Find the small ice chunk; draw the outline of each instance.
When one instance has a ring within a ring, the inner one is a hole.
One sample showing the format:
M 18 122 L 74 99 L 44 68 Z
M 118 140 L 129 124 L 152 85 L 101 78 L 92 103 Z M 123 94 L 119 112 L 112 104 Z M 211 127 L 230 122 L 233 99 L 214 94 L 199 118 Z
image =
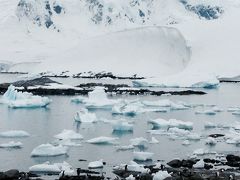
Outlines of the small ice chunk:
M 61 133 L 54 136 L 55 138 L 60 139 L 68 139 L 79 140 L 83 139 L 83 136 L 81 134 L 77 133 L 76 132 L 72 130 L 68 130 L 64 129 Z
M 133 131 L 133 125 L 128 123 L 128 122 L 123 120 L 119 120 L 113 123 L 113 131 Z
M 36 156 L 53 156 L 66 155 L 68 150 L 68 148 L 64 146 L 60 145 L 56 146 L 54 146 L 50 144 L 43 144 L 33 149 L 32 153 L 31 151 L 31 156 L 35 157 Z
M 153 175 L 153 180 L 163 180 L 169 177 L 171 177 L 171 175 L 166 171 L 159 171 Z
M 230 107 L 226 110 L 229 112 L 231 112 L 240 111 L 240 107 Z
M 58 144 L 60 144 L 64 146 L 72 146 L 77 147 L 82 146 L 81 143 L 73 141 L 74 140 L 68 139 L 62 139 L 64 140 L 60 140 L 59 139 Z
M 184 140 L 182 143 L 182 145 L 188 146 L 189 144 L 190 146 L 190 141 L 188 140 Z
M 225 110 L 218 108 L 216 105 L 214 108 L 213 106 L 213 111 L 216 112 L 223 112 Z
M 125 170 L 125 169 L 127 165 L 127 170 L 130 171 L 138 172 L 143 173 L 148 173 L 150 170 L 149 169 L 144 167 L 144 165 L 136 163 L 135 161 L 130 161 L 130 163 L 128 164 L 122 164 L 119 166 L 113 168 L 116 170 Z
M 216 140 L 214 138 L 210 137 L 208 137 L 205 141 L 205 143 L 208 145 L 212 145 L 210 146 L 215 145 L 216 145 Z
M 150 142 L 148 143 L 152 144 L 156 144 L 160 142 L 154 137 L 152 137 Z
M 138 137 L 140 138 L 136 138 L 130 139 L 130 141 L 131 145 L 141 147 L 147 147 L 148 141 L 148 140 L 142 137 Z
M 135 180 L 135 178 L 132 174 L 130 175 L 126 178 L 124 179 L 129 180 Z
M 232 112 L 233 115 L 240 115 L 240 110 L 238 111 Z
M 192 166 L 195 168 L 204 168 L 204 164 L 205 164 L 202 158 L 201 160 L 200 160 L 195 164 Z
M 90 162 L 88 165 L 89 170 L 90 169 L 103 168 L 103 160 L 101 159 L 102 160 Z
M 95 114 L 96 113 L 92 113 L 88 112 L 88 110 L 84 108 L 81 109 L 81 110 L 77 112 L 74 118 L 76 122 L 77 121 L 83 123 L 93 123 L 97 122 L 97 118 Z
M 19 138 L 28 137 L 31 135 L 25 131 L 19 130 L 11 130 L 9 131 L 1 132 L 0 135 L 0 137 L 9 138 Z
M 133 152 L 133 156 L 134 160 L 141 161 L 153 160 L 152 159 L 152 158 L 154 154 L 155 153 L 147 152 Z
M 0 144 L 0 148 L 21 148 L 23 144 L 21 142 L 17 142 L 11 141 L 7 143 L 4 143 Z
M 86 142 L 93 144 L 117 144 L 116 140 L 118 140 L 118 138 L 109 137 L 99 136 L 101 137 L 97 137 L 89 140 Z
M 117 146 L 117 150 L 119 151 L 123 151 L 130 150 L 134 149 L 134 146 L 132 145 L 125 145 L 123 146 Z
M 73 98 L 72 97 L 71 102 L 78 103 L 85 103 L 87 98 L 87 97 L 82 96 L 78 96 Z
M 206 130 L 207 129 L 216 128 L 217 126 L 217 125 L 211 122 L 206 122 L 204 126 Z
M 212 151 L 214 152 L 209 151 L 205 149 L 199 148 L 200 149 L 196 149 L 193 153 L 193 155 L 202 156 L 208 154 L 216 154 L 216 152 Z

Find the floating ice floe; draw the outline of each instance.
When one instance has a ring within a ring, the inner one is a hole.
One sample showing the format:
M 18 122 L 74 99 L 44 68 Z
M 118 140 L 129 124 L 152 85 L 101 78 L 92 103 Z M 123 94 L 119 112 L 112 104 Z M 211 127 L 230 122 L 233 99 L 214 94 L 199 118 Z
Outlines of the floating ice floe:
M 97 118 L 95 114 L 96 113 L 90 113 L 87 109 L 83 108 L 81 110 L 77 112 L 74 118 L 76 122 L 77 121 L 83 123 L 93 123 L 97 122 Z
M 71 139 L 61 139 L 63 140 L 59 140 L 57 143 L 63 146 L 70 146 L 77 147 L 82 146 L 82 144 Z
M 221 128 L 226 128 L 224 129 L 229 128 L 230 128 L 234 125 L 226 124 L 222 124 L 218 123 L 220 124 L 215 124 L 211 122 L 207 122 L 204 124 L 204 128 L 206 129 Z M 236 127 L 235 125 L 234 127 Z
M 195 114 L 199 114 L 212 115 L 216 115 L 216 111 L 212 110 L 205 110 L 201 111 L 195 111 Z
M 78 96 L 71 99 L 71 101 L 75 103 L 85 103 L 87 101 L 87 97 L 82 96 Z
M 68 150 L 68 148 L 64 146 L 60 145 L 56 146 L 54 146 L 51 144 L 43 144 L 33 149 L 32 153 L 31 151 L 31 156 L 35 157 L 36 156 L 53 156 L 66 155 Z
M 64 161 L 63 163 L 58 163 L 50 164 L 50 162 L 46 162 L 42 164 L 32 165 L 34 166 L 29 167 L 29 171 L 31 172 L 38 173 L 46 173 L 59 174 L 64 171 L 64 174 L 67 175 L 73 175 L 75 174 L 74 170 L 70 164 Z
M 134 100 L 130 101 L 123 101 L 119 103 L 114 105 L 112 108 L 112 114 L 117 114 L 129 116 L 134 116 L 140 113 L 142 113 L 142 110 L 144 106 L 139 100 Z
M 17 142 L 11 141 L 7 143 L 4 143 L 0 144 L 0 148 L 21 148 L 23 144 L 21 142 Z
M 152 160 L 152 158 L 154 154 L 155 153 L 147 152 L 133 152 L 133 159 L 139 161 L 143 161 Z
M 17 91 L 13 85 L 10 85 L 0 101 L 0 103 L 3 103 L 8 105 L 9 107 L 14 108 L 31 108 L 46 107 L 51 101 L 49 98 L 45 97 L 37 96 L 30 93 L 25 92 Z
M 19 138 L 28 137 L 31 135 L 25 131 L 19 130 L 11 130 L 9 131 L 1 132 L 0 135 L 0 137 L 9 138 Z
M 219 85 L 219 81 L 216 77 L 215 75 L 208 74 L 204 73 L 198 74 L 194 74 L 188 75 L 190 74 L 183 72 L 185 73 L 180 73 L 168 76 L 153 78 L 141 79 L 143 80 L 137 80 L 133 81 L 133 85 L 136 87 L 161 87 L 166 88 L 164 87 L 178 88 L 182 87 L 191 88 L 215 88 Z
M 195 150 L 194 149 L 193 155 L 200 156 L 211 154 L 216 154 L 216 152 L 214 151 L 210 151 L 206 149 L 200 148 Z
M 160 128 L 167 129 L 171 127 L 176 127 L 182 129 L 192 129 L 193 127 L 193 123 L 191 122 L 187 122 L 179 120 L 174 119 L 166 120 L 162 119 L 158 118 L 160 119 L 150 120 L 147 122 L 153 125 L 153 128 Z
M 171 177 L 171 175 L 166 171 L 158 171 L 157 173 L 153 174 L 153 180 L 163 180 L 169 177 Z
M 240 110 L 232 112 L 233 115 L 238 115 L 239 117 L 240 113 Z
M 168 132 L 170 136 L 171 139 L 182 139 L 196 141 L 201 139 L 200 135 L 199 135 L 188 130 L 181 129 L 177 128 L 173 127 L 175 128 L 169 128 Z
M 148 140 L 142 137 L 138 137 L 140 138 L 136 138 L 130 139 L 130 141 L 131 145 L 141 147 L 147 147 L 148 143 Z
M 118 138 L 109 137 L 99 136 L 101 137 L 97 137 L 89 140 L 86 142 L 93 144 L 117 144 L 117 142 Z
M 211 145 L 212 146 L 217 144 L 215 143 L 217 143 L 215 139 L 211 137 L 208 137 L 205 141 L 205 142 L 207 145 Z
M 103 168 L 103 164 L 104 166 L 103 161 L 101 158 L 101 160 L 97 161 L 90 162 L 88 165 L 89 170 L 90 169 Z
M 156 144 L 160 142 L 154 137 L 152 137 L 150 142 L 148 143 L 152 144 Z
M 133 131 L 133 124 L 131 124 L 126 121 L 122 120 L 117 120 L 119 121 L 113 122 L 113 131 L 131 131 L 129 132 Z
M 226 143 L 231 144 L 236 144 L 236 145 L 240 144 L 240 133 L 232 129 L 229 131 L 230 132 L 226 134 L 224 138 L 226 141 Z
M 226 110 L 229 112 L 235 112 L 238 111 L 236 112 L 240 111 L 240 107 L 230 107 Z
M 72 130 L 68 130 L 64 129 L 61 133 L 54 136 L 55 138 L 60 139 L 66 139 L 75 140 L 79 140 L 83 139 L 83 136 L 81 134 L 77 133 L 76 132 Z
M 134 149 L 134 146 L 132 145 L 124 145 L 122 146 L 117 146 L 117 150 L 119 151 L 123 151 L 130 150 Z

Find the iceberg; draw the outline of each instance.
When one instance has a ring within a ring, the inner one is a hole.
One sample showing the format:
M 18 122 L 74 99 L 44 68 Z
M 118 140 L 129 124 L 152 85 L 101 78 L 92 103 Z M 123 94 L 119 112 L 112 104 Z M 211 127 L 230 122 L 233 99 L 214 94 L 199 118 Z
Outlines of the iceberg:
M 0 101 L 0 102 L 8 105 L 9 107 L 14 108 L 33 108 L 46 107 L 51 101 L 49 98 L 45 97 L 38 96 L 34 95 L 31 93 L 17 91 L 15 87 L 12 85 L 10 85 Z
M 17 142 L 11 141 L 7 143 L 4 143 L 0 144 L 0 148 L 21 148 L 23 144 L 21 142 Z
M 19 138 L 28 137 L 31 135 L 25 131 L 19 130 L 11 130 L 9 131 L 1 132 L 0 135 L 0 137 L 9 138 Z
M 215 139 L 211 137 L 208 137 L 205 141 L 205 142 L 207 145 L 211 145 L 212 146 L 217 144 L 215 143 L 217 143 Z
M 91 169 L 103 168 L 103 160 L 101 159 L 102 160 L 90 162 L 88 165 L 88 168 Z
M 153 180 L 166 180 L 164 179 L 168 178 L 172 176 L 166 171 L 158 171 L 157 173 L 153 174 Z
M 153 128 L 160 128 L 167 129 L 172 127 L 176 127 L 182 129 L 186 129 L 190 130 L 193 129 L 193 123 L 191 122 L 187 122 L 179 120 L 174 119 L 166 120 L 159 118 L 160 119 L 150 120 L 149 119 L 148 123 L 152 124 Z
M 64 171 L 64 174 L 67 175 L 73 175 L 75 174 L 74 170 L 70 164 L 64 161 L 63 163 L 58 163 L 50 164 L 50 162 L 46 162 L 41 164 L 34 165 L 30 167 L 29 166 L 29 170 L 30 172 L 39 173 L 46 173 L 59 174 Z
M 105 145 L 110 144 L 116 144 L 117 142 L 115 141 L 119 139 L 118 138 L 108 137 L 101 136 L 99 137 L 94 138 L 86 141 L 91 144 L 107 144 Z
M 154 154 L 155 153 L 147 152 L 133 152 L 133 156 L 134 160 L 141 161 L 153 160 L 152 159 L 152 158 Z
M 61 133 L 54 136 L 55 138 L 60 139 L 66 139 L 75 140 L 79 140 L 83 139 L 83 136 L 81 134 L 77 133 L 76 132 L 72 130 L 68 130 L 64 129 Z
M 148 140 L 142 137 L 138 137 L 140 138 L 136 138 L 130 139 L 130 141 L 131 145 L 139 147 L 147 147 L 148 143 Z
M 74 118 L 76 122 L 77 121 L 83 123 L 93 123 L 97 122 L 97 118 L 95 114 L 94 113 L 90 113 L 87 109 L 83 108 L 81 110 L 77 112 Z
M 136 87 L 158 87 L 167 88 L 165 87 L 172 88 L 182 88 L 180 87 L 187 88 L 214 88 L 218 87 L 219 83 L 219 81 L 216 77 L 215 75 L 207 74 L 201 73 L 203 74 L 197 74 L 191 73 L 181 72 L 176 74 L 167 76 L 150 78 L 139 80 L 137 80 L 133 81 L 133 85 Z
M 128 131 L 132 132 L 133 130 L 133 125 L 127 122 L 128 121 L 121 120 L 119 120 L 113 123 L 113 131 Z
M 148 143 L 153 144 L 158 144 L 160 142 L 154 137 L 152 137 L 150 142 Z
M 104 87 L 95 87 L 95 89 L 91 92 L 89 92 L 88 97 L 88 98 L 85 103 L 86 108 L 89 109 L 109 109 L 111 110 L 114 105 L 115 104 L 119 102 L 116 100 L 114 100 L 108 99 L 107 94 L 105 92 Z
M 33 149 L 32 153 L 31 151 L 31 155 L 32 157 L 43 156 L 55 156 L 66 155 L 68 150 L 68 148 L 64 146 L 60 145 L 56 146 L 54 146 L 50 144 L 43 144 Z

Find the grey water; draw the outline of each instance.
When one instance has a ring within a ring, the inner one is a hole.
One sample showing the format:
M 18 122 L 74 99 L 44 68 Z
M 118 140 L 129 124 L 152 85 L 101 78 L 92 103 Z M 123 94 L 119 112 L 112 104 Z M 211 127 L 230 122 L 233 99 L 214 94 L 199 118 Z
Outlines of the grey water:
M 94 111 L 98 118 L 107 119 L 112 121 L 123 118 L 134 121 L 134 129 L 132 133 L 118 134 L 113 133 L 111 124 L 102 122 L 91 124 L 80 124 L 74 121 L 74 115 L 79 110 L 82 105 L 71 102 L 71 96 L 49 96 L 53 101 L 47 108 L 33 109 L 13 109 L 9 108 L 5 105 L 0 105 L 0 132 L 10 130 L 23 130 L 29 132 L 32 136 L 25 138 L 0 138 L 0 143 L 10 142 L 11 140 L 23 142 L 23 148 L 19 149 L 0 149 L 0 171 L 8 170 L 14 168 L 19 169 L 26 172 L 30 166 L 48 161 L 52 163 L 65 161 L 69 163 L 75 168 L 79 167 L 86 168 L 89 162 L 102 159 L 107 163 L 103 170 L 111 175 L 112 167 L 121 163 L 127 163 L 133 159 L 133 150 L 125 151 L 117 151 L 115 146 L 111 145 L 95 145 L 86 143 L 85 141 L 92 138 L 100 136 L 111 136 L 119 138 L 120 145 L 129 145 L 129 139 L 137 137 L 144 137 L 150 140 L 151 136 L 147 131 L 153 128 L 146 121 L 157 118 L 170 119 L 172 118 L 185 121 L 190 121 L 194 123 L 192 131 L 202 135 L 206 136 L 212 133 L 221 133 L 228 132 L 228 129 L 204 129 L 204 123 L 207 122 L 233 124 L 240 121 L 240 116 L 235 116 L 226 110 L 231 106 L 240 106 L 240 94 L 239 92 L 240 84 L 228 83 L 222 83 L 218 89 L 204 90 L 208 93 L 205 95 L 174 96 L 164 96 L 160 97 L 154 96 L 115 96 L 110 98 L 149 100 L 170 99 L 174 101 L 183 101 L 188 103 L 216 105 L 220 108 L 224 109 L 224 112 L 220 112 L 213 116 L 205 115 L 197 115 L 193 112 L 197 109 L 192 109 L 172 111 L 166 113 L 154 112 L 136 115 L 135 117 L 129 117 L 118 115 L 112 115 L 110 111 L 98 110 Z M 159 144 L 150 144 L 145 151 L 154 153 L 153 161 L 161 160 L 168 161 L 174 158 L 187 158 L 195 149 L 204 148 L 223 153 L 233 152 L 238 153 L 239 147 L 235 145 L 219 142 L 214 146 L 209 146 L 205 145 L 204 139 L 200 141 L 192 141 L 189 146 L 182 145 L 182 140 L 170 140 L 168 136 L 152 135 L 159 140 Z M 71 129 L 83 135 L 84 139 L 81 147 L 70 147 L 69 151 L 67 156 L 36 158 L 30 156 L 31 151 L 40 144 L 50 143 L 54 141 L 54 135 L 59 133 L 64 129 Z M 79 161 L 79 159 L 84 159 L 88 161 Z

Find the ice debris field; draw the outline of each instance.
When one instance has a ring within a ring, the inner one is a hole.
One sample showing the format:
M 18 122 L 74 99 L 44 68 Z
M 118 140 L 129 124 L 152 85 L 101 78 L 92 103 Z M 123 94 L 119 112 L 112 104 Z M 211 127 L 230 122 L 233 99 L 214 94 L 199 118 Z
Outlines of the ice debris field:
M 83 156 L 87 161 L 81 165 L 90 169 L 104 169 L 111 172 L 110 167 L 115 166 L 121 169 L 121 163 L 127 163 L 129 168 L 140 172 L 147 171 L 141 164 L 151 162 L 155 163 L 159 159 L 168 160 L 175 156 L 183 157 L 183 152 L 185 157 L 198 157 L 211 156 L 218 157 L 222 153 L 236 150 L 238 144 L 240 144 L 240 124 L 237 120 L 240 112 L 240 106 L 235 105 L 239 103 L 236 101 L 228 106 L 217 103 L 213 97 L 217 90 L 208 90 L 210 95 L 203 95 L 212 98 L 213 102 L 209 101 L 205 103 L 189 101 L 188 97 L 199 99 L 203 96 L 165 96 L 153 99 L 151 96 L 109 96 L 105 91 L 103 87 L 97 87 L 87 96 L 83 96 L 65 97 L 65 106 L 76 110 L 71 113 L 71 117 L 64 121 L 60 120 L 61 125 L 55 125 L 56 128 L 51 136 L 47 135 L 42 139 L 43 134 L 38 131 L 33 131 L 26 123 L 24 130 L 19 129 L 21 126 L 12 126 L 16 129 L 5 129 L 1 128 L 0 135 L 0 151 L 11 155 L 15 151 L 20 151 L 30 159 L 28 168 L 31 172 L 60 174 L 64 171 L 70 175 L 76 173 L 74 169 L 81 164 L 75 162 Z M 20 111 L 26 113 L 36 112 L 44 110 L 50 111 L 55 106 L 60 107 L 55 104 L 58 99 L 51 97 L 47 97 L 37 96 L 30 93 L 24 93 L 18 88 L 11 85 L 6 92 L 1 98 L 1 111 L 4 109 L 9 109 L 14 112 Z M 163 171 L 155 174 L 154 179 L 158 177 L 166 177 L 171 176 Z M 33 143 L 36 145 L 30 149 L 28 141 L 32 142 L 36 138 L 42 143 Z M 118 157 L 114 160 L 100 152 L 107 152 Z M 231 123 L 221 120 L 222 116 L 231 119 Z M 86 150 L 92 153 L 99 151 L 96 155 L 88 156 Z M 202 167 L 201 161 L 194 166 L 197 167 Z M 40 159 L 41 164 L 35 162 L 35 158 Z M 214 137 L 215 134 L 222 134 L 219 138 Z M 189 148 L 186 155 L 184 152 L 188 146 Z M 164 151 L 158 148 L 163 148 L 167 144 Z M 23 153 L 27 148 L 28 154 Z M 48 127 L 44 127 L 43 133 Z M 59 109 L 55 113 L 59 114 Z M 170 151 L 170 156 L 166 151 Z M 124 153 L 127 157 L 122 157 Z M 40 136 L 40 140 L 36 137 Z

